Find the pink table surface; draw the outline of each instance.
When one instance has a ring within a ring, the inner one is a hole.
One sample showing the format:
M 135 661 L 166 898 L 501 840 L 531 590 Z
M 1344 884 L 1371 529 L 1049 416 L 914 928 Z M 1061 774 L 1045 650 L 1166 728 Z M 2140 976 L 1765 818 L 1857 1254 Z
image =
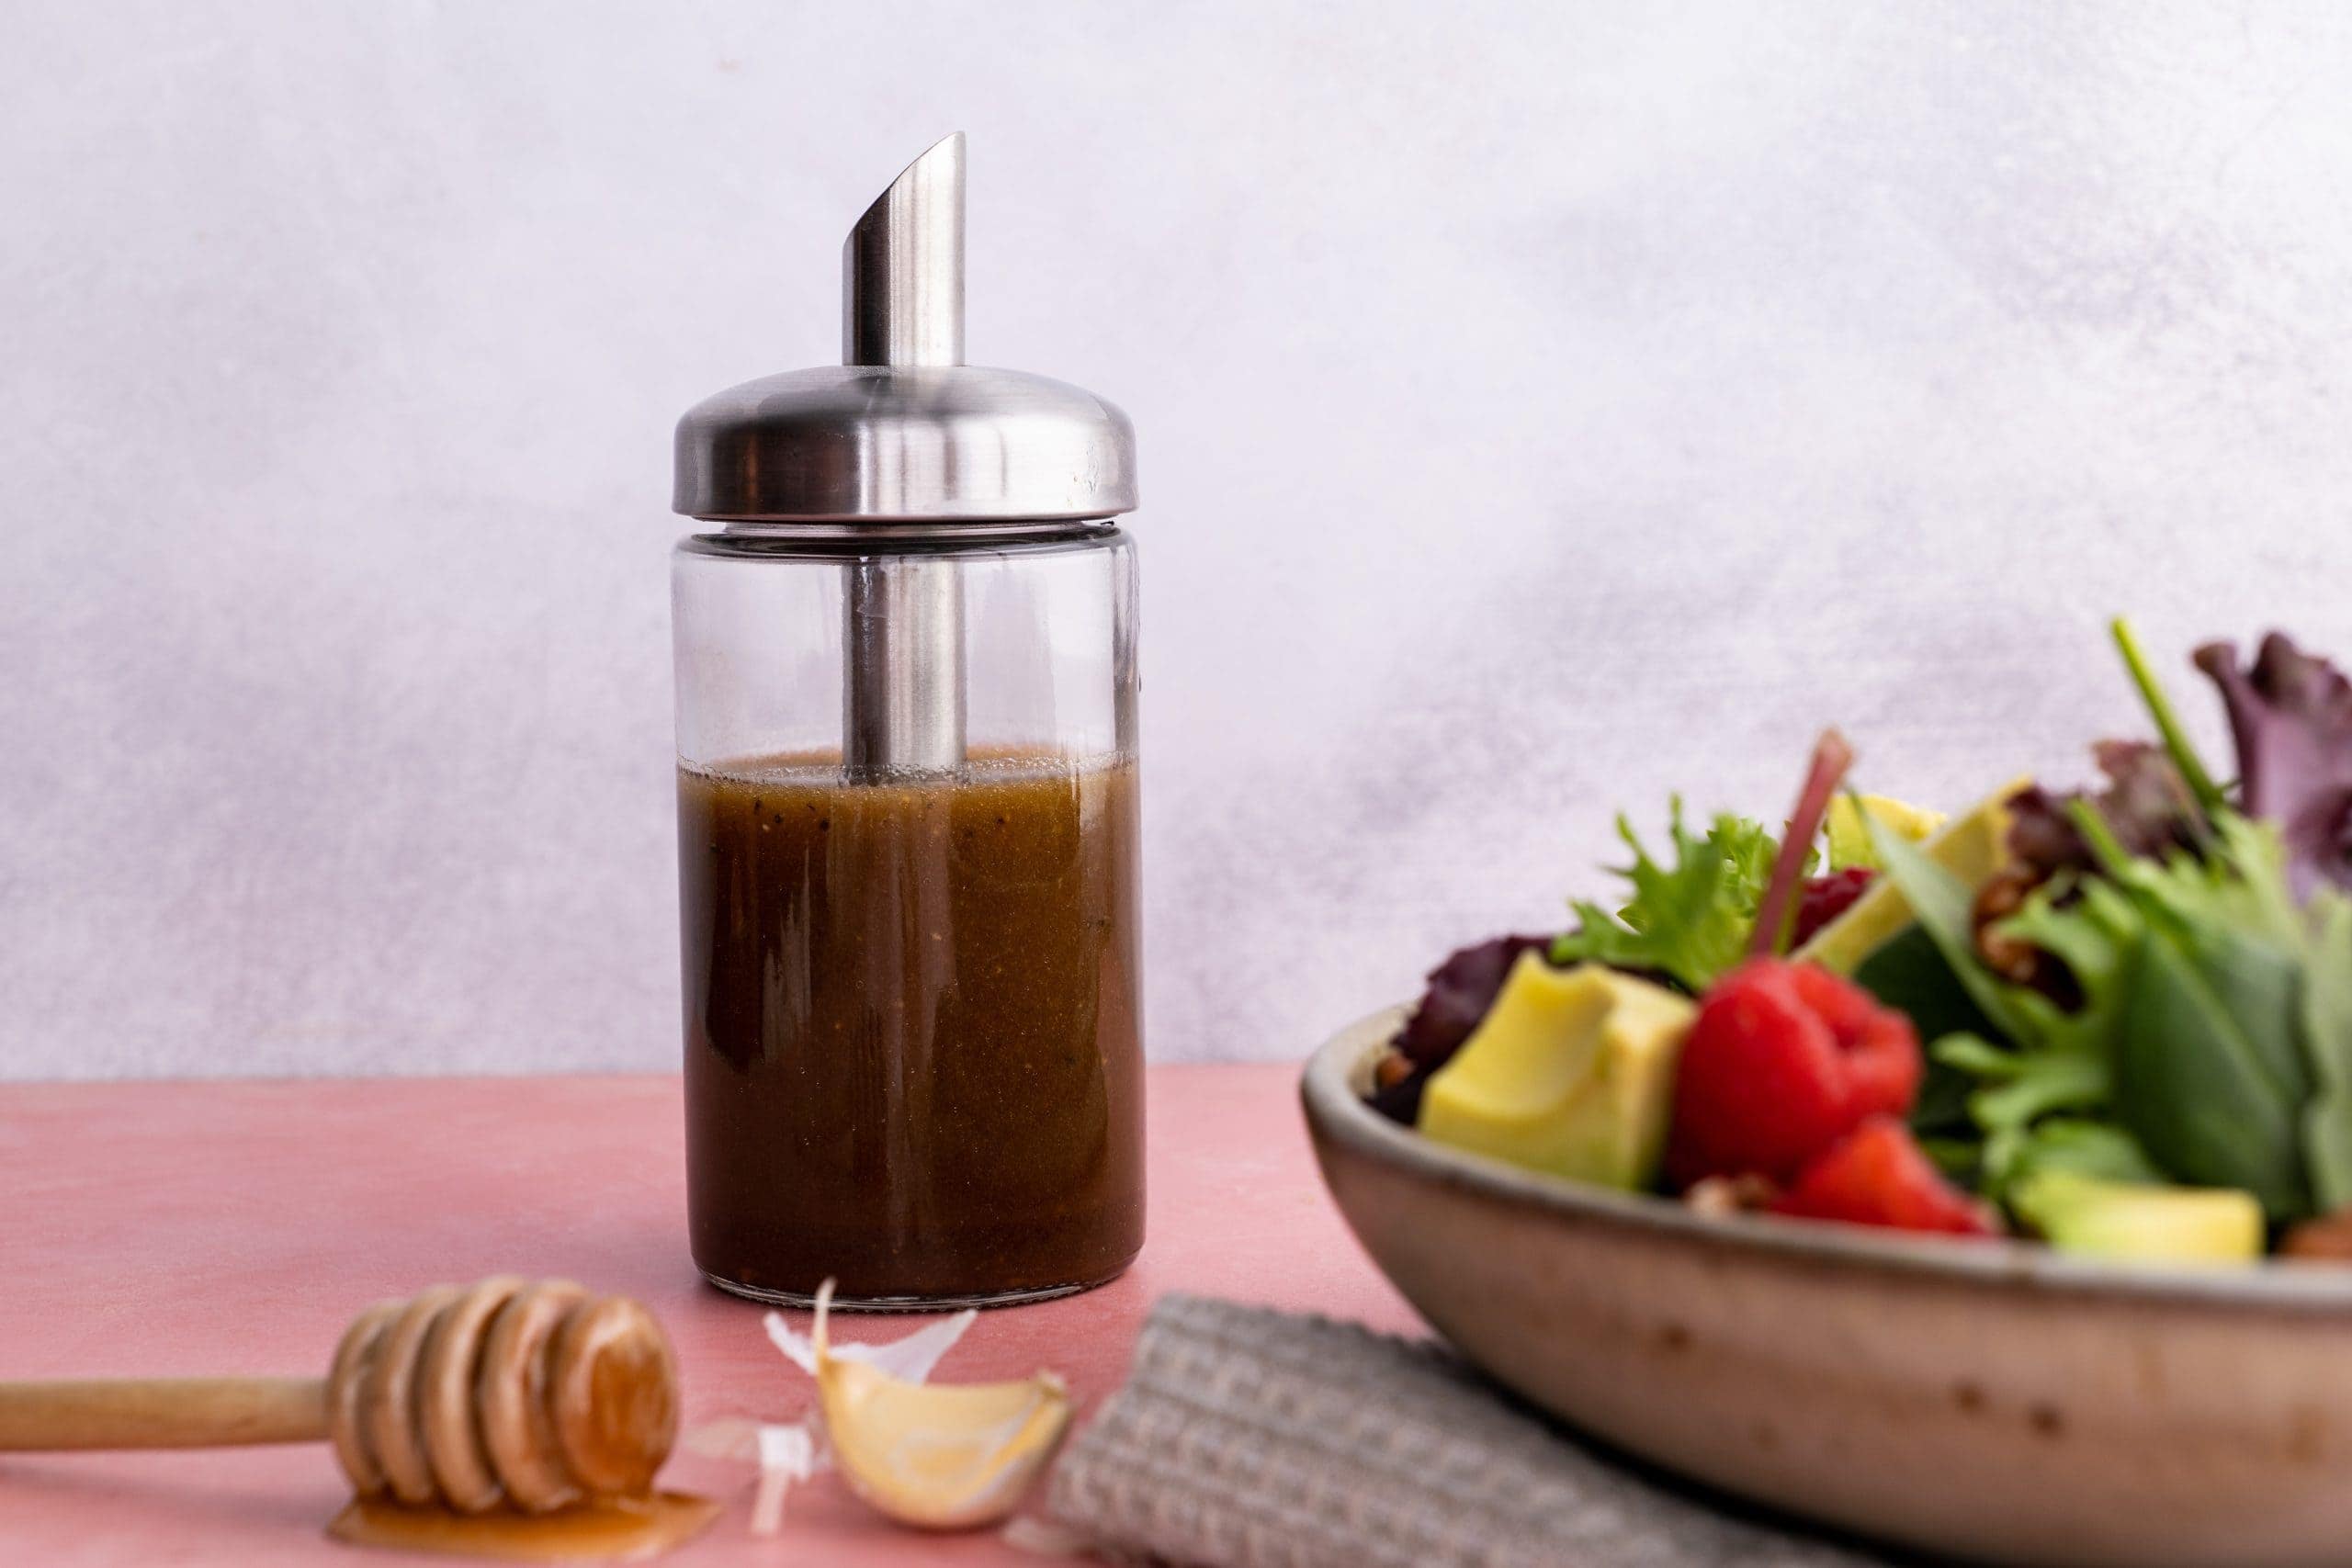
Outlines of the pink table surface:
M 682 1357 L 687 1427 L 729 1415 L 790 1419 L 807 1409 L 808 1386 L 764 1341 L 758 1309 L 701 1285 L 686 1256 L 680 1084 L 674 1077 L 585 1077 L 0 1087 L 0 1378 L 153 1373 L 300 1373 L 321 1369 L 355 1309 L 377 1298 L 501 1271 L 562 1276 L 643 1299 L 663 1318 Z M 1417 1322 L 1346 1233 L 1312 1168 L 1289 1066 L 1156 1066 L 1149 1086 L 1149 1229 L 1144 1256 L 1121 1281 L 1077 1298 L 986 1314 L 936 1374 L 957 1382 L 1059 1370 L 1088 1408 L 1118 1384 L 1149 1303 L 1174 1290 L 1310 1310 L 1409 1332 Z M 355 1552 L 321 1536 L 345 1494 L 323 1446 L 151 1454 L 0 1455 L 0 1562 L 50 1564 L 453 1561 Z M 781 1538 L 755 1540 L 745 1530 L 751 1467 L 682 1455 L 664 1480 L 729 1501 L 713 1531 L 671 1560 L 683 1564 L 1038 1563 L 993 1536 L 920 1537 L 880 1523 L 827 1475 L 795 1493 Z M 848 1318 L 845 1338 L 895 1337 L 923 1319 Z

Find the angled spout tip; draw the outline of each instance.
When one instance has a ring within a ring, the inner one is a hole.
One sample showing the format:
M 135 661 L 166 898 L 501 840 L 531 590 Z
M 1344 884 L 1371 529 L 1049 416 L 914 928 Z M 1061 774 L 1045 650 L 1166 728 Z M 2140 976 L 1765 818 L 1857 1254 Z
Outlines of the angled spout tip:
M 907 166 L 854 224 L 843 246 L 843 364 L 856 366 L 956 366 L 964 362 L 965 134 L 957 130 L 942 139 Z

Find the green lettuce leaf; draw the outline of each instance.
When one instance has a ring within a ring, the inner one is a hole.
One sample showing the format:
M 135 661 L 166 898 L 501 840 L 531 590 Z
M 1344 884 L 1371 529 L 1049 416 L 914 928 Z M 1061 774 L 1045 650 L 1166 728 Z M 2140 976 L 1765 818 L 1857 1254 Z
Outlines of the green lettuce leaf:
M 1951 994 L 1928 1017 L 1930 1081 L 1959 1077 L 1975 1085 L 1964 1094 L 1967 1115 L 1981 1138 L 1974 1178 L 1984 1191 L 1998 1199 L 2032 1168 L 2039 1129 L 2045 1118 L 2065 1115 L 2077 1122 L 2112 1114 L 2114 1035 L 2139 933 L 2129 905 L 2108 889 L 2086 885 L 2080 902 L 2064 911 L 2056 908 L 2052 889 L 2040 889 L 2003 929 L 2042 946 L 2065 962 L 2084 984 L 2086 1004 L 2071 1012 L 2038 990 L 2011 983 L 1984 967 L 1975 949 L 1972 889 L 1915 846 L 1872 824 L 1873 844 L 1887 874 L 1913 909 L 1917 931 L 1931 946 Z M 1914 938 L 1907 967 L 1916 984 L 1928 958 Z
M 1975 1179 L 1982 1191 L 1999 1200 L 2035 1168 L 2037 1152 L 2044 1130 L 2064 1121 L 2079 1127 L 2106 1108 L 2112 1096 L 2112 1080 L 2105 1060 L 2078 1052 L 2022 1049 L 1996 1044 L 1976 1034 L 1946 1035 L 1928 1048 L 1931 1062 L 1972 1079 L 1980 1086 L 1967 1097 L 1967 1109 L 1981 1135 Z
M 1634 854 L 1634 864 L 1614 870 L 1633 886 L 1630 898 L 1613 912 L 1588 900 L 1572 904 L 1580 928 L 1555 940 L 1551 961 L 1561 965 L 1589 960 L 1622 969 L 1662 974 L 1696 995 L 1743 958 L 1777 851 L 1777 843 L 1759 823 L 1727 813 L 1716 815 L 1703 837 L 1686 829 L 1679 796 L 1670 802 L 1671 865 L 1650 855 L 1624 815 L 1618 817 L 1618 832 Z
M 2096 982 L 2120 1010 L 2114 1049 L 2117 1116 L 2165 1171 L 2188 1184 L 2242 1188 L 2255 1193 L 2273 1220 L 2302 1218 L 2312 1207 L 2302 1152 L 2302 1113 L 2311 1090 L 2303 1029 L 2303 922 L 2287 886 L 2283 852 L 2276 831 L 2228 811 L 2214 814 L 2215 841 L 2205 855 L 2180 852 L 2155 861 L 2124 853 L 2088 807 L 2077 807 L 2078 821 L 2098 853 L 2102 880 L 2087 886 L 2107 903 L 2120 899 L 2139 923 L 2136 950 L 2122 976 L 2084 980 L 2086 997 Z
M 2108 1122 L 2071 1116 L 2053 1116 L 2040 1122 L 2025 1134 L 2017 1156 L 2018 1168 L 2012 1181 L 2051 1171 L 2062 1171 L 2099 1179 L 2146 1185 L 2168 1185 L 2167 1178 L 2127 1131 Z
M 2327 1213 L 2352 1204 L 2352 898 L 2324 888 L 2307 905 L 2308 953 L 2303 992 L 2303 1035 L 2313 1091 L 2303 1111 L 2302 1135 L 2306 1165 L 2317 1206 Z

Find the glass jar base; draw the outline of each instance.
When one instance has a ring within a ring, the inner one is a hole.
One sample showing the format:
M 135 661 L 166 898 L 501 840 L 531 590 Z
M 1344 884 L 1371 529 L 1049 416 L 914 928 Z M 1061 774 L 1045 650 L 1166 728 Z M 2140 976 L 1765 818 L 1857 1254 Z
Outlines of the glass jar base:
M 922 1313 L 1028 1304 L 1080 1293 L 1111 1282 L 1125 1272 L 1125 1266 L 1097 1279 L 1031 1288 L 931 1296 L 853 1296 L 837 1293 L 831 1298 L 831 1310 L 854 1313 Z M 727 1293 L 755 1302 L 802 1310 L 812 1310 L 817 1303 L 813 1294 L 744 1284 L 704 1269 L 697 1269 L 709 1284 Z

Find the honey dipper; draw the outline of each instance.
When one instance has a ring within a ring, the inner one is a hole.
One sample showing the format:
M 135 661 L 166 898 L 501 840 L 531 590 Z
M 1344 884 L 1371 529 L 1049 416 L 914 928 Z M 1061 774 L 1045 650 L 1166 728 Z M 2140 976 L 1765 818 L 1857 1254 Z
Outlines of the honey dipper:
M 539 1515 L 595 1499 L 645 1495 L 675 1439 L 678 1414 L 676 1362 L 661 1325 L 646 1307 L 624 1296 L 594 1297 L 574 1282 L 496 1277 L 469 1287 L 439 1286 L 366 1309 L 343 1335 L 325 1378 L 188 1378 L 0 1383 L 0 1450 L 185 1448 L 328 1440 L 358 1495 L 480 1515 L 503 1506 Z

